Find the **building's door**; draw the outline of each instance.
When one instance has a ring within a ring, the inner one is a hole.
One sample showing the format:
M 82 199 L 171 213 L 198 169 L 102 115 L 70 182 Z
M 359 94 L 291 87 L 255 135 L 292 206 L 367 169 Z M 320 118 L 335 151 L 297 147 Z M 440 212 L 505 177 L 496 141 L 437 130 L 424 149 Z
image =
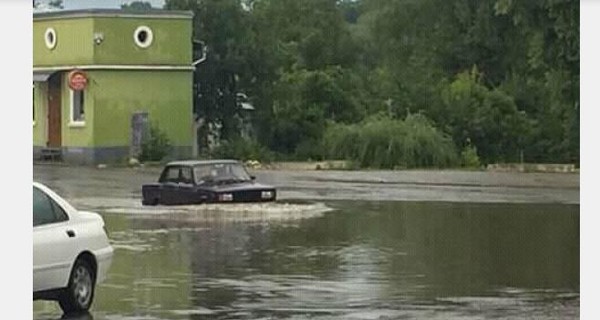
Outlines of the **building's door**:
M 62 138 L 61 137 L 61 73 L 56 73 L 48 79 L 48 139 L 47 146 L 50 147 L 57 148 L 61 147 Z

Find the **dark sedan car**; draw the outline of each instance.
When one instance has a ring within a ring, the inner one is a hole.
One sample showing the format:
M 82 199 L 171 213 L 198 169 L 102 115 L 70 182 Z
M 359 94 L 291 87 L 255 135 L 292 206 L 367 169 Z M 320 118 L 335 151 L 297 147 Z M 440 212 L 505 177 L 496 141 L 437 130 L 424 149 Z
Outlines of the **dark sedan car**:
M 162 204 L 167 205 L 177 205 L 207 203 L 248 202 L 261 202 L 274 201 L 276 197 L 276 191 L 274 187 L 257 183 L 254 177 L 250 176 L 242 164 L 234 160 L 209 160 L 205 161 L 180 161 L 168 163 L 164 169 L 157 183 L 142 185 L 143 205 L 150 205 Z

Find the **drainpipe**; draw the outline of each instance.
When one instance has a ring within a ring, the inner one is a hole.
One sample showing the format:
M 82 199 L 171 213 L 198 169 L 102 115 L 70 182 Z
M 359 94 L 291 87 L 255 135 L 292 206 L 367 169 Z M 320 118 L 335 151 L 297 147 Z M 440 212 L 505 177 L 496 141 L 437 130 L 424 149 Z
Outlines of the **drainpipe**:
M 203 41 L 196 41 L 202 45 L 202 57 L 192 63 L 192 66 L 196 67 L 199 64 L 205 61 L 207 57 L 207 47 L 204 43 Z
M 202 125 L 205 119 L 194 119 L 193 130 L 193 142 L 192 157 L 197 158 L 199 154 L 198 141 L 198 130 Z M 194 40 L 194 42 L 200 43 L 202 46 L 202 57 L 197 60 L 193 61 L 192 66 L 195 68 L 201 63 L 207 59 L 207 47 L 203 41 Z M 197 97 L 194 95 L 194 104 Z

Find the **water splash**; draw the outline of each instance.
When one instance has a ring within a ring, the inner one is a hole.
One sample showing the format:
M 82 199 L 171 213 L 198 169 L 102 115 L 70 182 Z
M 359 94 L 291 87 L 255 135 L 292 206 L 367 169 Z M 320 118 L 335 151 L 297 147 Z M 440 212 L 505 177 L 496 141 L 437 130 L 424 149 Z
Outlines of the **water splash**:
M 189 221 L 251 222 L 282 221 L 298 220 L 319 217 L 333 209 L 322 203 L 296 202 L 243 203 L 190 205 L 176 206 L 144 206 L 139 199 L 125 198 L 79 198 L 70 200 L 79 210 L 91 210 L 102 213 L 128 215 L 146 219 Z

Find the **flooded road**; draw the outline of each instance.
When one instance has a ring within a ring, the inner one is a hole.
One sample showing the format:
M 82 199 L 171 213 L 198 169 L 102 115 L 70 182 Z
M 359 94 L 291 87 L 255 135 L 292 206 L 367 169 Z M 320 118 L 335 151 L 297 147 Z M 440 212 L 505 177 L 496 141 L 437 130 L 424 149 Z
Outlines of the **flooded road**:
M 399 178 L 387 174 L 385 182 L 355 181 L 360 178 L 378 179 L 372 174 L 359 173 L 354 176 L 340 173 L 332 183 L 316 179 L 331 179 L 332 172 L 314 176 L 310 173 L 258 173 L 258 180 L 285 187 L 281 201 L 274 204 L 166 207 L 145 208 L 139 204 L 138 185 L 156 179 L 152 172 L 134 172 L 129 169 L 102 170 L 43 166 L 34 168 L 34 179 L 53 187 L 79 208 L 95 210 L 104 216 L 115 251 L 114 260 L 106 282 L 99 285 L 91 315 L 77 319 L 477 319 L 577 319 L 579 315 L 579 220 L 578 189 L 569 175 L 557 177 L 564 180 L 552 184 L 529 177 L 520 180 L 480 178 L 467 174 L 460 179 L 436 176 Z M 391 199 L 403 198 L 402 192 L 385 187 L 393 184 L 401 190 L 423 182 L 419 201 L 382 201 L 378 198 L 346 197 L 369 188 L 371 194 L 398 192 Z M 35 301 L 34 319 L 60 319 L 62 315 L 56 303 Z M 320 193 L 310 188 L 311 183 L 330 189 L 333 196 L 309 196 Z M 443 195 L 435 201 L 426 199 L 435 193 Z M 294 190 L 295 175 L 303 176 Z M 444 201 L 448 198 L 457 198 L 463 201 Z M 447 187 L 452 196 L 440 191 Z M 536 179 L 553 179 L 547 175 Z

